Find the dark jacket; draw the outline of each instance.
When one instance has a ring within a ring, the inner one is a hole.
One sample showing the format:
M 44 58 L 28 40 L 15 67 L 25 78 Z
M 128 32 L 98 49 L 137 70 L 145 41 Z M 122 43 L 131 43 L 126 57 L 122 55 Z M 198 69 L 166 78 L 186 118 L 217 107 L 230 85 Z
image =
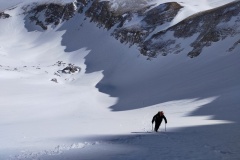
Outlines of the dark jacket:
M 165 123 L 167 123 L 167 120 L 165 116 L 163 115 L 161 115 L 158 113 L 153 117 L 152 122 L 153 124 L 154 120 L 156 124 L 161 124 L 161 123 L 164 118 Z

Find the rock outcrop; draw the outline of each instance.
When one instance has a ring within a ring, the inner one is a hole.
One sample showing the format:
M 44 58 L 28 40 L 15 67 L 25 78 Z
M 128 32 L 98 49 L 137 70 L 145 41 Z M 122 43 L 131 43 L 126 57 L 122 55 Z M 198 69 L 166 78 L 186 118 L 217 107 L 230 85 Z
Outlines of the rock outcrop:
M 11 17 L 10 16 L 10 15 L 3 12 L 0 12 L 0 20 L 1 18 L 4 19 Z
M 192 58 L 198 56 L 201 52 L 204 47 L 210 46 L 213 42 L 217 42 L 226 38 L 231 37 L 237 35 L 240 37 L 240 2 L 236 1 L 227 5 L 211 10 L 204 12 L 199 13 L 188 18 L 184 20 L 172 27 L 164 31 L 162 31 L 152 36 L 152 38 L 146 41 L 141 46 L 141 53 L 150 57 L 154 57 L 159 54 L 166 55 L 169 53 L 179 53 L 184 49 L 178 41 L 179 37 L 180 38 L 184 39 L 192 37 L 196 34 L 196 39 L 192 40 L 189 45 L 193 48 L 187 55 Z M 169 38 L 165 35 L 173 33 L 173 37 Z M 237 41 L 233 47 L 237 45 L 238 43 Z
M 27 11 L 25 13 L 28 17 L 30 21 L 36 25 L 40 26 L 43 30 L 47 30 L 48 29 L 47 25 L 52 25 L 57 26 L 58 24 L 68 20 L 73 17 L 76 11 L 76 8 L 75 3 L 61 4 L 50 3 L 42 4 L 39 5 L 35 3 L 35 4 L 28 12 L 28 8 L 23 8 Z

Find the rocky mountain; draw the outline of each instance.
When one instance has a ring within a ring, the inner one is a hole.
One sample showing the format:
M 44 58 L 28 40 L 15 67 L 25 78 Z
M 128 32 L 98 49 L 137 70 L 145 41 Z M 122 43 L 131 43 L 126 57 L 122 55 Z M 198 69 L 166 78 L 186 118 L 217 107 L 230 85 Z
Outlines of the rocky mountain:
M 226 38 L 235 36 L 240 37 L 240 1 L 235 1 L 226 5 L 210 10 L 195 14 L 172 26 L 171 23 L 183 7 L 178 2 L 171 2 L 158 5 L 150 4 L 142 4 L 139 2 L 137 6 L 129 8 L 123 6 L 116 9 L 113 8 L 111 2 L 107 1 L 93 0 L 78 0 L 68 4 L 54 3 L 48 3 L 40 4 L 36 3 L 29 5 L 23 7 L 26 21 L 31 22 L 32 25 L 36 25 L 41 27 L 42 31 L 47 30 L 49 25 L 55 27 L 67 21 L 78 14 L 82 14 L 93 23 L 96 23 L 96 27 L 108 29 L 112 36 L 119 40 L 122 43 L 128 44 L 129 46 L 136 45 L 142 54 L 151 58 L 160 55 L 187 53 L 188 56 L 192 58 L 198 56 L 204 48 L 209 46 L 214 43 L 220 41 L 224 41 Z M 227 50 L 230 52 L 240 43 L 240 38 Z M 183 39 L 187 45 L 191 46 L 191 50 L 185 48 L 182 44 Z M 6 18 L 10 16 L 0 12 L 0 17 Z
M 189 57 L 195 57 L 199 55 L 204 47 L 208 47 L 215 42 L 222 41 L 228 37 L 238 36 L 240 38 L 240 5 L 240 1 L 237 1 L 218 8 L 204 12 L 194 15 L 169 28 L 154 35 L 148 40 L 141 44 L 141 51 L 142 53 L 151 57 L 159 54 L 166 55 L 171 51 L 171 53 L 180 53 L 185 48 L 177 41 L 180 39 L 186 39 L 196 35 L 195 40 L 188 42 L 192 49 L 188 54 Z M 234 43 L 230 49 L 229 47 L 229 52 L 235 48 L 240 41 L 239 40 Z M 167 37 L 168 34 L 173 34 L 172 38 Z

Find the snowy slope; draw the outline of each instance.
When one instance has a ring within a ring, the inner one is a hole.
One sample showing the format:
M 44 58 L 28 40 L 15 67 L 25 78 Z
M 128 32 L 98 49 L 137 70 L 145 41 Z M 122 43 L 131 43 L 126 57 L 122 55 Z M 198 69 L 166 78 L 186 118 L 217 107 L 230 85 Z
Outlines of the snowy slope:
M 226 159 L 236 160 L 240 158 L 238 150 L 240 146 L 239 137 L 240 133 L 239 118 L 239 67 L 240 49 L 238 45 L 231 53 L 225 52 L 229 45 L 236 41 L 237 37 L 229 38 L 225 41 L 216 43 L 202 51 L 202 55 L 194 59 L 187 58 L 186 54 L 172 55 L 165 57 L 159 57 L 151 61 L 146 60 L 139 52 L 135 46 L 129 48 L 112 37 L 109 31 L 97 27 L 82 15 L 77 15 L 68 21 L 54 28 L 50 28 L 45 32 L 33 31 L 29 32 L 31 24 L 27 24 L 21 10 L 19 8 L 5 12 L 13 16 L 8 19 L 0 19 L 0 87 L 1 91 L 0 100 L 0 159 L 8 159 L 12 160 L 21 159 L 126 159 L 159 159 L 160 155 L 164 159 L 179 159 L 184 160 L 189 159 L 209 159 L 213 160 Z M 163 123 L 160 129 L 163 132 L 159 134 L 149 133 L 152 129 L 151 120 L 153 115 L 160 110 L 164 110 L 168 121 L 166 134 Z M 71 74 L 56 74 L 70 63 L 80 67 L 82 72 Z M 187 42 L 192 39 L 188 39 L 182 42 L 188 50 Z M 215 1 L 218 6 L 225 1 Z M 52 82 L 53 77 L 57 79 L 58 83 Z M 206 0 L 207 5 L 214 7 L 215 3 L 208 4 Z M 187 1 L 184 1 L 186 5 L 193 5 Z M 58 64 L 59 60 L 66 64 Z

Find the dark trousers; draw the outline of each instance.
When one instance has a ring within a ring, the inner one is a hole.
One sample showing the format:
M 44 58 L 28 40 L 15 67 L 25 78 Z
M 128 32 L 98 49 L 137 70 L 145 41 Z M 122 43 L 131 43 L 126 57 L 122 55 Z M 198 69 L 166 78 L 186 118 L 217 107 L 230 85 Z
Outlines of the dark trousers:
M 161 123 L 156 123 L 155 121 L 155 129 L 154 129 L 157 133 L 160 126 Z

